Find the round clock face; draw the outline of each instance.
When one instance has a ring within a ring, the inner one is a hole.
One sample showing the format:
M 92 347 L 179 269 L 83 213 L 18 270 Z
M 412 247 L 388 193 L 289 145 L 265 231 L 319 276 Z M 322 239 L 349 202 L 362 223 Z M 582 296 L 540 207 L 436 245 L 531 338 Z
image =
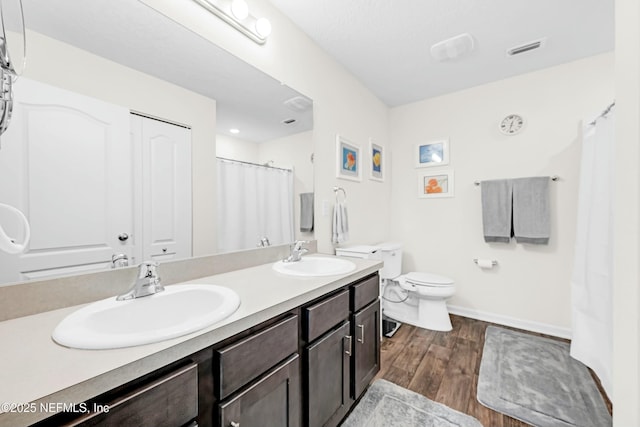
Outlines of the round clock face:
M 506 117 L 501 121 L 500 126 L 500 131 L 504 134 L 509 135 L 513 135 L 521 131 L 524 125 L 524 121 L 523 117 L 517 114 L 511 114 Z

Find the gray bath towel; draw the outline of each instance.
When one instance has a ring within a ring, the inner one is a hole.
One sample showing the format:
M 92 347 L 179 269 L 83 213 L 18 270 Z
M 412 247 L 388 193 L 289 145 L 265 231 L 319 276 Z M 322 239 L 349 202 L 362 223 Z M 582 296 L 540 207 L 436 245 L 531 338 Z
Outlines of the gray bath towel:
M 517 243 L 548 244 L 550 233 L 549 183 L 550 179 L 547 175 L 547 177 L 535 177 L 515 179 L 511 180 L 513 188 L 513 230 Z
M 309 232 L 313 231 L 314 225 L 314 193 L 300 193 L 300 232 Z
M 511 237 L 512 211 L 512 194 L 511 183 L 507 180 L 489 180 L 481 182 L 482 213 L 484 238 L 485 242 L 499 242 L 508 243 Z

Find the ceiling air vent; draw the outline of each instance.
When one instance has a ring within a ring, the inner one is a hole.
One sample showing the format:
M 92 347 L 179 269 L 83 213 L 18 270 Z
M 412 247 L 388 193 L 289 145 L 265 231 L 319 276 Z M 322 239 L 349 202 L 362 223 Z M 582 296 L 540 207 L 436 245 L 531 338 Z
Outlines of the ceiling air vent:
M 294 124 L 296 121 L 296 119 L 290 118 L 288 119 L 286 119 L 282 121 L 283 124 L 288 125 Z
M 310 99 L 303 96 L 296 96 L 285 101 L 284 100 L 284 105 L 289 109 L 296 112 L 302 112 L 306 111 L 311 108 L 313 103 Z
M 544 45 L 545 39 L 541 39 L 527 43 L 508 49 L 506 53 L 509 56 L 513 56 L 525 53 L 539 48 Z

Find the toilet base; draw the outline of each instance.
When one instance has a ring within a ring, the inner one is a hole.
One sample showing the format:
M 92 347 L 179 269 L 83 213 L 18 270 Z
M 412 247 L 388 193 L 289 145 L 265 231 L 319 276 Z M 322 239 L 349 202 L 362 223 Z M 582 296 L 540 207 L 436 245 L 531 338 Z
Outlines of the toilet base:
M 403 323 L 411 324 L 411 325 L 430 330 L 447 332 L 452 330 L 452 326 L 449 314 L 444 300 L 436 300 L 418 299 L 418 307 L 404 304 L 395 304 L 383 303 L 383 313 L 385 316 Z

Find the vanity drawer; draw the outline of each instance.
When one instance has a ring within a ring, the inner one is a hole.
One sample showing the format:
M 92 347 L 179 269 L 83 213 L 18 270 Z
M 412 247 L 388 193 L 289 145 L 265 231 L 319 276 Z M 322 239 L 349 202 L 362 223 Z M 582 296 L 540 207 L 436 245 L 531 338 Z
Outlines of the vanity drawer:
M 135 388 L 123 395 L 99 404 L 108 409 L 108 412 L 88 414 L 63 426 L 88 427 L 92 426 L 109 427 L 135 426 L 140 427 L 170 427 L 181 426 L 195 419 L 198 414 L 198 373 L 197 364 L 193 363 L 161 377 L 153 381 Z M 86 404 L 89 410 L 94 410 L 94 404 L 90 402 Z
M 219 400 L 223 400 L 232 393 L 262 374 L 292 354 L 297 353 L 298 343 L 298 316 L 292 315 L 283 320 L 268 327 L 237 342 L 216 351 L 217 365 L 215 369 L 217 373 L 216 377 L 216 395 Z
M 304 323 L 304 332 L 306 341 L 311 342 L 325 333 L 335 326 L 339 324 L 349 316 L 349 290 L 344 290 L 336 294 L 317 303 L 307 307 L 303 310 L 305 322 Z
M 352 286 L 352 311 L 358 311 L 378 298 L 379 294 L 379 276 L 376 274 Z

